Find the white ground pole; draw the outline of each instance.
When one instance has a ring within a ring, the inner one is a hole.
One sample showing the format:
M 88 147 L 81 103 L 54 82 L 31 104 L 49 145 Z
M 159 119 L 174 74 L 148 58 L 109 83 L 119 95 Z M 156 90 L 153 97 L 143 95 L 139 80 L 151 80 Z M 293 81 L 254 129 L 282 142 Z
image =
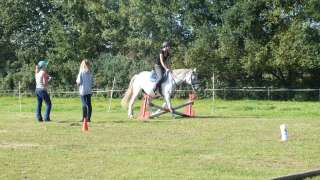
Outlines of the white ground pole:
M 214 112 L 214 108 L 215 94 L 215 90 L 214 92 L 215 86 L 215 81 L 214 72 L 212 75 L 212 113 Z
M 21 84 L 19 80 L 18 90 L 19 98 L 19 106 L 20 114 L 22 111 L 22 106 L 21 93 Z
M 113 95 L 114 88 L 116 79 L 115 78 L 114 76 L 112 87 L 110 94 L 109 103 L 108 112 L 110 112 L 111 108 L 111 106 Z

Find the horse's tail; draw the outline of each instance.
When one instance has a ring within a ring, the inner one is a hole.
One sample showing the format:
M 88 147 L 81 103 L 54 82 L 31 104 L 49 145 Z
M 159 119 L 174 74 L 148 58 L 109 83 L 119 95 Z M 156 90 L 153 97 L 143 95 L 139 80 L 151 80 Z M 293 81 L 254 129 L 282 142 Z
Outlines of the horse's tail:
M 121 105 L 123 108 L 127 108 L 128 107 L 128 103 L 133 93 L 133 83 L 137 75 L 134 75 L 131 79 L 129 85 L 129 86 L 124 96 L 121 101 Z

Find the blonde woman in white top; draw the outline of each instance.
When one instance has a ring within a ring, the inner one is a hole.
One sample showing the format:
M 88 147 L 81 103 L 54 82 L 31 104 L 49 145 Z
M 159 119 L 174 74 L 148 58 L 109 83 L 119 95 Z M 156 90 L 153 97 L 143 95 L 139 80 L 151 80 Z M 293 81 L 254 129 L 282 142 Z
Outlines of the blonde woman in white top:
M 39 61 L 38 65 L 36 65 L 35 72 L 36 88 L 35 92 L 37 99 L 36 113 L 36 117 L 39 122 L 42 121 L 50 121 L 50 114 L 52 106 L 50 97 L 47 91 L 48 83 L 51 78 L 47 73 L 46 69 L 48 62 L 46 61 Z M 43 100 L 45 101 L 46 107 L 44 118 L 42 117 L 41 110 Z
M 92 108 L 91 102 L 92 88 L 92 81 L 91 67 L 90 63 L 87 59 L 83 59 L 85 60 L 82 60 L 76 82 L 79 87 L 79 93 L 81 98 L 82 106 L 82 120 L 83 122 L 84 118 L 87 118 L 87 122 L 90 122 L 91 120 Z

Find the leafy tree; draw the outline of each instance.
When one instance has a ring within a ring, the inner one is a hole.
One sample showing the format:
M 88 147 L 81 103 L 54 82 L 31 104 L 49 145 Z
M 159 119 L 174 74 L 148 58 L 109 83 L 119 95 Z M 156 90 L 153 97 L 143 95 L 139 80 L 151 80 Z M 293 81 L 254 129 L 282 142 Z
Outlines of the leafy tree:
M 174 68 L 191 67 L 198 68 L 203 85 L 208 85 L 213 72 L 219 81 L 221 86 L 264 86 L 287 87 L 319 87 L 320 74 L 320 4 L 319 0 L 299 1 L 265 0 L 258 1 L 232 0 L 213 1 L 209 0 L 98 0 L 93 1 L 77 0 L 41 0 L 27 1 L 9 0 L 0 2 L 0 79 L 1 87 L 13 89 L 17 87 L 19 80 L 24 88 L 33 90 L 35 85 L 33 75 L 34 67 L 38 60 L 44 58 L 49 60 L 49 72 L 54 78 L 51 84 L 53 88 L 74 89 L 76 76 L 82 59 L 87 58 L 93 62 L 95 75 L 95 87 L 104 88 L 111 85 L 114 76 L 121 88 L 126 86 L 133 73 L 142 70 L 150 70 L 163 40 L 169 40 L 173 46 L 171 59 Z

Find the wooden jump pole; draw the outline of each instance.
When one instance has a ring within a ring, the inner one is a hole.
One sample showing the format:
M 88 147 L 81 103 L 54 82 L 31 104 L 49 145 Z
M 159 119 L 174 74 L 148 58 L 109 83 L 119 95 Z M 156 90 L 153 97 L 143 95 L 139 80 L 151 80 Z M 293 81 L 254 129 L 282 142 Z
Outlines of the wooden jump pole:
M 179 109 L 181 108 L 189 105 L 195 103 L 193 102 L 188 102 L 183 104 L 172 108 L 173 112 L 171 113 L 175 114 L 185 117 L 190 117 L 190 116 L 183 113 L 181 113 L 174 110 Z M 169 112 L 169 110 L 158 105 L 151 103 L 150 104 L 151 107 L 155 107 L 161 110 L 162 110 L 162 112 L 156 113 L 151 115 L 150 118 L 158 117 L 159 116 Z
M 144 99 L 140 110 L 140 114 L 138 117 L 138 119 L 147 119 L 157 117 L 166 113 L 170 112 L 169 109 L 163 107 L 152 103 L 149 98 L 151 97 L 147 95 L 144 95 Z M 192 106 L 194 103 L 195 95 L 194 93 L 190 93 L 189 96 L 189 101 L 183 104 L 176 106 L 172 108 L 173 112 L 171 113 L 174 114 L 179 115 L 185 117 L 194 117 L 194 109 L 193 111 Z M 162 111 L 152 114 L 148 111 L 150 107 L 154 107 L 160 110 Z M 175 110 L 179 109 L 183 107 L 186 107 L 186 109 L 184 113 L 182 113 Z

